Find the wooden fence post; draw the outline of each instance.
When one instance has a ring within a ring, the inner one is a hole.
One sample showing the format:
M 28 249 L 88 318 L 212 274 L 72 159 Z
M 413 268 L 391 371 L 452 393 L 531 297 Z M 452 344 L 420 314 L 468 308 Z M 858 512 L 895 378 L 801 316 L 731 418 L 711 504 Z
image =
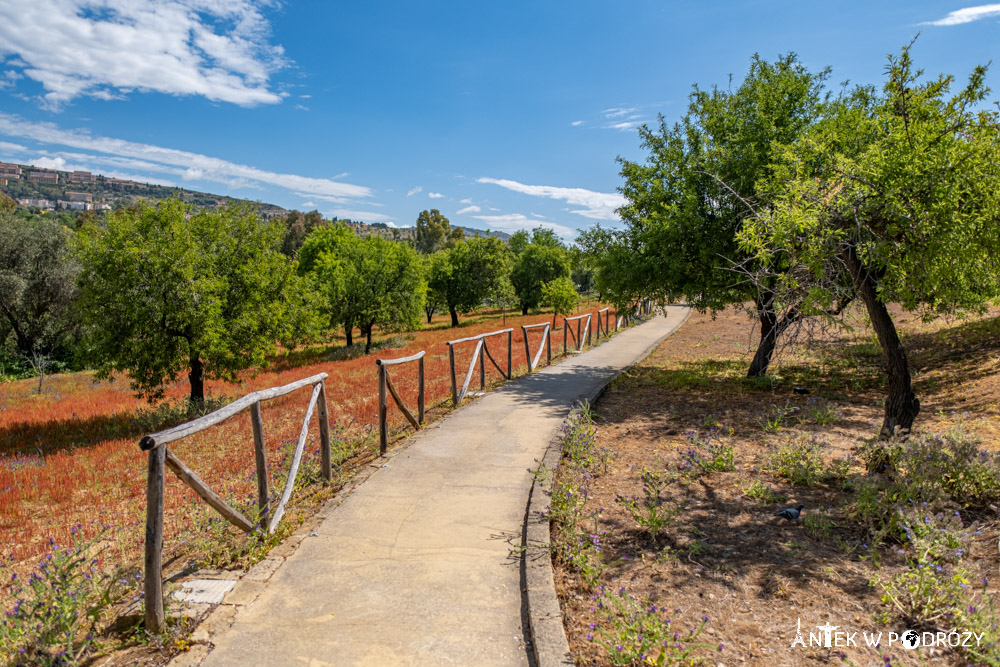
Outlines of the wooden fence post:
M 542 332 L 546 334 L 547 350 L 547 363 L 551 366 L 552 356 L 552 348 L 551 343 L 552 335 L 551 326 L 546 329 Z
M 325 382 L 320 382 L 321 387 L 318 405 L 318 412 L 321 446 L 321 473 L 324 480 L 328 482 L 332 480 L 332 472 L 331 439 L 329 425 L 328 408 L 325 390 Z
M 482 341 L 482 349 L 479 358 L 481 391 L 485 391 L 485 362 L 487 351 L 487 345 L 485 337 Z
M 449 354 L 451 379 L 453 398 L 453 407 L 457 407 L 458 403 L 458 392 L 456 380 L 454 346 L 450 343 L 448 344 L 449 350 Z
M 508 332 L 508 343 L 507 366 L 507 379 L 510 380 L 512 379 L 512 330 Z
M 266 530 L 269 522 L 269 504 L 270 500 L 269 479 L 266 460 L 265 439 L 260 402 L 258 401 L 251 406 L 251 419 L 254 441 L 254 446 L 258 491 L 258 523 L 262 530 Z
M 567 352 L 568 330 L 568 322 L 564 316 L 564 345 L 563 356 L 566 356 Z
M 524 346 L 526 358 L 526 363 L 528 367 L 528 371 L 529 373 L 533 370 L 531 366 L 532 359 L 531 357 L 529 344 L 527 332 L 527 328 L 522 324 L 522 332 L 524 339 Z
M 425 376 L 424 359 L 422 355 L 418 361 L 418 383 L 419 387 L 418 400 L 418 422 L 422 424 L 424 423 L 425 406 Z
M 380 364 L 378 368 L 379 401 L 378 406 L 380 449 L 380 455 L 386 455 L 388 443 L 387 420 L 387 406 L 386 367 Z
M 147 471 L 147 512 L 145 534 L 144 583 L 145 625 L 147 632 L 160 633 L 164 628 L 164 616 L 162 586 L 162 560 L 165 463 L 166 453 L 165 445 L 161 445 L 149 451 Z

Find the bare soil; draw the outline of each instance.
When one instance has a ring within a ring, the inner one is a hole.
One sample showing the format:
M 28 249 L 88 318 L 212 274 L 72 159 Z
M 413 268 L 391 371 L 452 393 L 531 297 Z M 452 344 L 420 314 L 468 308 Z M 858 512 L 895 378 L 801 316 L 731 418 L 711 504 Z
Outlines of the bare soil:
M 872 580 L 875 570 L 865 536 L 844 514 L 852 493 L 836 484 L 793 486 L 767 469 L 773 451 L 789 439 L 805 433 L 822 441 L 825 462 L 857 453 L 859 445 L 876 434 L 882 418 L 881 354 L 862 317 L 854 317 L 855 331 L 823 332 L 784 351 L 772 367 L 772 382 L 751 382 L 744 377 L 756 344 L 753 322 L 736 309 L 712 317 L 696 313 L 646 360 L 617 380 L 594 406 L 598 447 L 614 451 L 607 472 L 590 482 L 588 511 L 599 511 L 598 530 L 602 534 L 604 562 L 609 564 L 600 583 L 611 590 L 626 589 L 632 596 L 649 596 L 662 608 L 676 610 L 675 622 L 682 631 L 695 627 L 703 614 L 710 620 L 701 638 L 715 648 L 699 652 L 700 664 L 763 666 L 825 664 L 842 660 L 855 665 L 969 664 L 969 659 L 950 651 L 907 651 L 899 646 L 867 648 L 860 639 L 862 632 L 902 632 L 904 627 L 889 615 Z M 909 355 L 922 408 L 914 431 L 942 432 L 956 425 L 982 438 L 984 448 L 998 449 L 1000 366 L 1000 310 L 972 322 L 924 321 L 898 310 L 894 313 Z M 644 468 L 677 472 L 690 445 L 689 432 L 705 433 L 712 424 L 720 424 L 726 440 L 734 445 L 737 470 L 682 478 L 670 487 L 673 498 L 686 506 L 684 513 L 653 542 L 615 499 L 643 496 L 640 476 Z M 606 650 L 586 637 L 596 634 L 595 590 L 584 583 L 579 574 L 556 563 L 556 581 L 572 652 L 577 664 L 609 664 Z M 998 575 L 998 517 L 980 517 L 981 533 L 966 556 L 965 565 L 983 577 Z M 791 648 L 799 621 L 805 637 L 825 622 L 858 634 L 859 647 Z M 775 518 L 774 512 L 798 503 L 830 520 L 824 531 Z M 822 399 L 836 410 L 835 421 L 823 427 L 807 417 L 811 403 Z M 751 499 L 743 491 L 757 479 L 778 496 L 772 503 Z M 883 576 L 900 570 L 904 565 L 887 549 L 880 562 Z M 776 409 L 788 413 L 776 429 L 763 428 Z

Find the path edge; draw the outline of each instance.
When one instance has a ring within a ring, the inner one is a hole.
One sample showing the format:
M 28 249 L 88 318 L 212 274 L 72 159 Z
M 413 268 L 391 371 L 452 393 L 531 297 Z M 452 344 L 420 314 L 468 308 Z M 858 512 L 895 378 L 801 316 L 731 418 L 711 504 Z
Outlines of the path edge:
M 561 606 L 555 588 L 551 553 L 550 526 L 548 518 L 551 502 L 549 492 L 553 480 L 548 476 L 536 473 L 529 495 L 525 519 L 523 553 L 522 557 L 527 614 L 530 629 L 531 647 L 536 667 L 569 667 L 575 664 L 571 654 L 564 626 Z M 694 309 L 689 308 L 676 327 L 650 345 L 633 363 L 617 372 L 598 388 L 580 395 L 578 400 L 586 400 L 592 404 L 598 400 L 614 380 L 643 361 L 661 344 L 685 324 Z M 558 431 L 551 438 L 545 453 L 538 468 L 553 471 L 563 454 Z

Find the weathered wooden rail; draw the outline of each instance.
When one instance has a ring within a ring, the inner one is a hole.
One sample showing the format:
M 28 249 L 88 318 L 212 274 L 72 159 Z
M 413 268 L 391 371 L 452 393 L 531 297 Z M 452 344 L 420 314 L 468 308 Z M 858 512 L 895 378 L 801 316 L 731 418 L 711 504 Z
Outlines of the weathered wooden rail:
M 147 472 L 147 510 L 145 536 L 144 587 L 146 630 L 157 633 L 164 629 L 162 578 L 162 562 L 165 468 L 169 468 L 225 519 L 243 531 L 250 532 L 258 528 L 273 533 L 283 515 L 292 493 L 303 454 L 311 419 L 317 406 L 321 447 L 321 470 L 323 479 L 329 481 L 332 477 L 329 423 L 324 381 L 329 375 L 322 373 L 285 385 L 251 393 L 210 414 L 166 430 L 143 437 L 139 442 L 140 450 L 149 452 Z M 247 409 L 251 411 L 258 492 L 258 525 L 228 504 L 167 448 L 168 444 L 195 434 L 223 422 Z M 296 445 L 283 494 L 272 515 L 270 507 L 270 490 L 266 459 L 261 403 L 290 393 L 308 386 L 313 389 Z
M 399 409 L 416 430 L 420 430 L 424 420 L 425 402 L 425 378 L 424 363 L 425 351 L 404 358 L 392 359 L 377 359 L 379 386 L 379 417 L 380 455 L 386 455 L 388 445 L 387 398 L 386 391 L 390 393 Z M 389 376 L 388 367 L 413 362 L 418 362 L 418 397 L 417 402 L 418 416 L 415 418 L 404 402 Z
M 599 339 L 602 334 L 606 337 L 610 337 L 610 307 L 606 307 L 597 311 L 596 316 L 595 339 Z M 602 312 L 604 316 L 602 321 Z
M 488 358 L 502 375 L 508 380 L 512 378 L 512 337 L 513 327 L 447 342 L 449 352 L 453 405 L 457 407 L 465 397 L 478 359 L 480 372 L 480 389 L 485 390 L 485 359 Z M 476 341 L 476 347 L 463 383 L 461 391 L 458 390 L 455 363 L 455 346 L 463 343 Z M 507 333 L 507 371 L 503 370 L 493 357 L 489 350 L 486 342 L 488 338 Z
M 587 313 L 582 315 L 569 318 L 564 318 L 564 338 L 563 355 L 567 354 L 568 339 L 570 334 L 574 336 L 574 352 L 583 352 L 585 342 L 589 343 L 591 335 L 591 331 L 592 313 Z M 576 321 L 576 333 L 573 332 L 573 327 L 569 326 L 569 322 Z M 581 334 L 581 327 L 584 321 L 586 323 Z M 586 335 L 586 341 L 583 339 Z
M 548 322 L 538 324 L 521 326 L 524 339 L 524 346 L 527 364 L 529 373 L 538 367 L 543 350 L 547 348 L 547 363 L 551 364 L 552 355 L 551 342 L 551 324 Z M 539 342 L 539 347 L 533 358 L 530 353 L 530 346 L 528 336 L 528 330 L 538 328 L 542 328 L 542 337 Z

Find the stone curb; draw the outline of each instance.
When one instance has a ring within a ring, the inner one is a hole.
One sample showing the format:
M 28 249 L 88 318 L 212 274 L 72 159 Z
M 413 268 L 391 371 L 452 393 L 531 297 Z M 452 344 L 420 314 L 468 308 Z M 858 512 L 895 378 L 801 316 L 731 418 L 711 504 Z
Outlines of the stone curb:
M 525 518 L 523 566 L 531 642 L 536 667 L 568 667 L 574 665 L 565 631 L 561 607 L 554 585 L 554 575 L 551 558 L 550 528 L 547 516 L 551 503 L 549 494 L 552 480 L 536 476 L 529 495 Z M 650 345 L 635 362 L 618 373 L 599 388 L 579 397 L 594 403 L 618 376 L 642 362 L 668 337 L 674 333 L 686 322 L 691 312 L 690 308 L 678 325 L 667 334 Z M 561 456 L 561 444 L 558 433 L 553 435 L 539 467 L 554 471 Z

